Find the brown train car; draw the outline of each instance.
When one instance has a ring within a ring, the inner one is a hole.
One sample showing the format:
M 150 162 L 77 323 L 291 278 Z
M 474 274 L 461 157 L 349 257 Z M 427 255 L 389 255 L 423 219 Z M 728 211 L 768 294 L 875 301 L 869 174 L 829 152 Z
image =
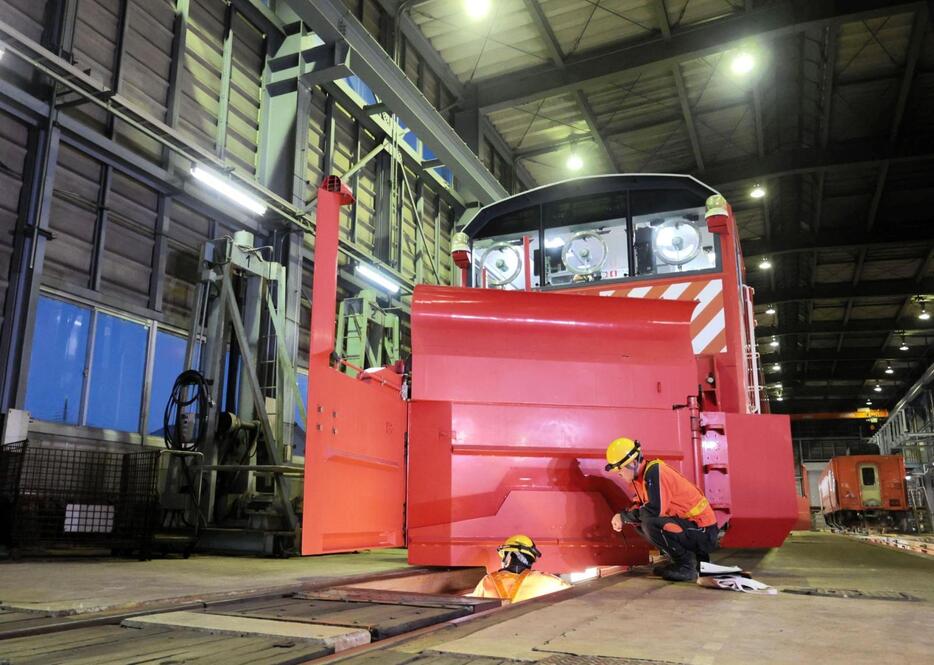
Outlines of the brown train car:
M 897 455 L 851 455 L 832 458 L 821 475 L 819 486 L 821 508 L 828 526 L 841 528 L 874 525 L 905 529 L 910 515 L 906 489 L 904 459 Z

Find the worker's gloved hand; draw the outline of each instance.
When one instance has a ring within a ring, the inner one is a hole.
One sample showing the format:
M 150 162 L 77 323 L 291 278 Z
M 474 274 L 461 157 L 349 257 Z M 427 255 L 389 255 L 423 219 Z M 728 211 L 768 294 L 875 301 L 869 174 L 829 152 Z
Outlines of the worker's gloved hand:
M 634 508 L 628 511 L 624 511 L 620 514 L 622 521 L 628 524 L 640 524 L 641 520 L 639 508 Z

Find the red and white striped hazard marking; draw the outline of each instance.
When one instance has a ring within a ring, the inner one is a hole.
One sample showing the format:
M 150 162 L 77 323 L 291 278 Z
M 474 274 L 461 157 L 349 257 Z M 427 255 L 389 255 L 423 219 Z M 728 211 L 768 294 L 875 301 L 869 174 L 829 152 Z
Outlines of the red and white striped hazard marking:
M 691 331 L 694 354 L 709 354 L 726 351 L 725 315 L 721 279 L 713 279 L 651 286 L 627 287 L 599 292 L 601 296 L 692 301 L 699 302 L 692 314 Z

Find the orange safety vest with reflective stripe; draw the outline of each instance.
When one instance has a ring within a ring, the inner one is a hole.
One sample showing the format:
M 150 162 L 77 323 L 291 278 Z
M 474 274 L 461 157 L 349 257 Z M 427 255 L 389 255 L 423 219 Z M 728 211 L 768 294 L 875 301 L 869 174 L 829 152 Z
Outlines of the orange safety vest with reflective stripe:
M 480 581 L 471 595 L 476 597 L 491 598 L 497 598 L 510 603 L 519 602 L 568 588 L 570 585 L 553 575 L 532 570 L 526 570 L 521 573 L 516 573 L 506 570 L 501 570 L 488 574 Z
M 644 480 L 645 472 L 657 464 L 659 473 L 660 516 L 677 517 L 692 521 L 702 528 L 717 523 L 716 516 L 705 496 L 696 486 L 661 460 L 656 459 L 643 464 L 633 481 L 634 489 L 640 504 L 648 503 L 649 499 Z

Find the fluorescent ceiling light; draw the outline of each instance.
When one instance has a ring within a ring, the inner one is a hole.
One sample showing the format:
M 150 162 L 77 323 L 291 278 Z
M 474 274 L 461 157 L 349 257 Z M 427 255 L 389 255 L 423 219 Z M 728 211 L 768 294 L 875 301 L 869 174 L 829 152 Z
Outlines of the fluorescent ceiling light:
M 228 180 L 199 166 L 194 166 L 190 172 L 195 179 L 229 199 L 233 202 L 257 215 L 264 215 L 267 209 L 264 203 L 231 184 Z
M 755 66 L 755 58 L 748 52 L 743 51 L 734 55 L 730 65 L 731 69 L 734 74 L 743 75 L 747 74 L 753 70 Z
M 398 284 L 392 280 L 386 277 L 376 270 L 369 266 L 361 263 L 356 266 L 356 272 L 369 281 L 381 287 L 389 293 L 394 294 L 398 292 L 400 288 Z
M 491 0 L 465 0 L 464 5 L 466 13 L 473 19 L 477 20 L 483 18 L 489 13 L 491 6 Z

